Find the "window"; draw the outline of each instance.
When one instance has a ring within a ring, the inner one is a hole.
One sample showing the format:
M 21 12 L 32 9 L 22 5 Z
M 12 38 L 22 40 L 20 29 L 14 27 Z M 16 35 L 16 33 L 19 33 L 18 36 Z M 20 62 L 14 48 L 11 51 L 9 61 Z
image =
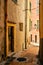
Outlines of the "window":
M 39 0 L 36 0 L 37 6 L 39 6 Z
M 37 43 L 37 35 L 35 35 L 35 43 Z
M 31 43 L 32 41 L 32 33 L 31 35 Z
M 15 3 L 17 3 L 17 0 L 11 0 Z
M 37 20 L 37 29 L 39 29 L 39 20 Z
M 39 8 L 37 8 L 37 14 L 39 14 Z
M 32 22 L 30 18 L 29 20 L 29 31 L 31 31 L 32 27 Z
M 19 30 L 22 31 L 23 31 L 23 23 L 19 23 Z
M 39 14 L 39 0 L 36 0 L 37 10 L 37 14 Z
M 31 1 L 30 3 L 30 13 L 31 11 Z

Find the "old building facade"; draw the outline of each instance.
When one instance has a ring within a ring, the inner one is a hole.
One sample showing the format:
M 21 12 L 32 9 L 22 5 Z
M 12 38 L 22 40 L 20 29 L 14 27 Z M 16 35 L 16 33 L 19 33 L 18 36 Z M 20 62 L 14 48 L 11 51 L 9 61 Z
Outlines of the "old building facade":
M 34 3 L 33 0 L 30 0 L 30 4 L 31 12 L 30 25 L 30 32 L 31 44 L 38 46 L 39 46 L 39 0 L 34 0 Z
M 25 49 L 28 49 L 30 41 L 29 38 L 29 19 L 30 15 L 29 6 L 30 8 L 29 3 L 31 1 L 27 0 L 26 1 L 24 0 L 16 0 L 18 1 L 14 0 L 0 0 L 0 6 L 1 4 L 0 9 L 0 15 L 1 13 L 0 18 L 0 48 L 1 52 L 0 50 L 1 54 L 1 55 L 5 55 L 6 53 L 6 57 L 7 56 L 13 52 L 15 53 L 21 51 Z M 13 50 L 12 48 L 13 46 Z

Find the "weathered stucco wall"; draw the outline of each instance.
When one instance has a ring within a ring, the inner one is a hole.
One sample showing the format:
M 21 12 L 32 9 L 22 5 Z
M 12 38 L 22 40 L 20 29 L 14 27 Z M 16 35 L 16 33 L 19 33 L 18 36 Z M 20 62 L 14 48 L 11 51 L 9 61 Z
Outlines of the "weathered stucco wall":
M 7 17 L 6 22 L 9 22 L 7 21 L 16 23 L 16 52 L 17 52 L 21 51 L 25 49 L 25 9 L 26 11 L 25 6 L 25 0 L 18 0 L 16 5 L 12 0 L 7 0 Z M 2 46 L 2 53 L 4 53 L 4 36 L 5 38 L 4 33 L 4 24 L 5 26 L 4 21 L 4 11 L 5 13 L 4 8 L 4 0 L 1 0 L 1 7 L 0 11 L 1 15 L 0 20 L 0 26 L 2 29 L 1 28 L 2 32 L 0 32 L 0 42 L 1 46 L 0 49 Z M 28 47 L 28 46 L 29 42 L 28 44 L 29 38 L 29 19 L 30 15 L 29 6 L 29 2 L 27 5 L 27 38 L 26 36 L 27 44 L 27 49 Z M 23 25 L 23 29 L 24 30 L 20 31 L 20 23 L 24 24 Z M 28 0 L 27 0 L 28 2 L 30 1 Z
M 7 9 L 7 21 L 15 22 L 16 24 L 16 49 L 17 53 L 19 51 L 21 51 L 25 41 L 25 35 L 24 37 L 25 33 L 25 12 L 23 11 L 25 7 L 25 1 L 23 0 L 18 0 L 17 4 L 15 4 L 12 0 L 8 0 Z M 19 23 L 23 23 L 23 31 L 20 31 L 19 28 Z
M 4 0 L 0 0 L 0 53 L 1 55 L 4 54 Z

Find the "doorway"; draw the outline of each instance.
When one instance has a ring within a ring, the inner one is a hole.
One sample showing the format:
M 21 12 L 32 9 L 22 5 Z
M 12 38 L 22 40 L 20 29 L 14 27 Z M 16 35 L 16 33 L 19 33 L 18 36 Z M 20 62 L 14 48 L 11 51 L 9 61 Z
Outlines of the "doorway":
M 13 26 L 9 26 L 8 29 L 8 37 L 9 41 L 8 39 L 9 45 L 9 51 L 14 52 L 14 27 Z
M 16 47 L 16 24 L 15 23 L 11 23 L 7 22 L 6 25 L 6 54 L 7 56 L 12 53 L 16 51 L 15 49 Z

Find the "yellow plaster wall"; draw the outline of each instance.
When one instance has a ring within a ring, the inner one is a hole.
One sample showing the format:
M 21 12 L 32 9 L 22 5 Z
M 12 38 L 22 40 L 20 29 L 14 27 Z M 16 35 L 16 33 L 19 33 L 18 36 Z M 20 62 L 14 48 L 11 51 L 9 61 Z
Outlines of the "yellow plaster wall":
M 25 23 L 24 25 L 25 21 L 25 12 L 23 11 L 24 9 L 24 2 L 26 1 L 22 0 L 18 0 L 17 4 L 15 4 L 12 0 L 8 0 L 7 7 L 7 21 L 15 22 L 16 24 L 16 52 L 21 51 L 22 50 L 22 46 L 24 43 L 24 37 L 25 33 L 24 30 L 25 32 L 24 26 L 25 28 Z M 19 23 L 23 23 L 23 31 L 20 31 L 19 28 Z

